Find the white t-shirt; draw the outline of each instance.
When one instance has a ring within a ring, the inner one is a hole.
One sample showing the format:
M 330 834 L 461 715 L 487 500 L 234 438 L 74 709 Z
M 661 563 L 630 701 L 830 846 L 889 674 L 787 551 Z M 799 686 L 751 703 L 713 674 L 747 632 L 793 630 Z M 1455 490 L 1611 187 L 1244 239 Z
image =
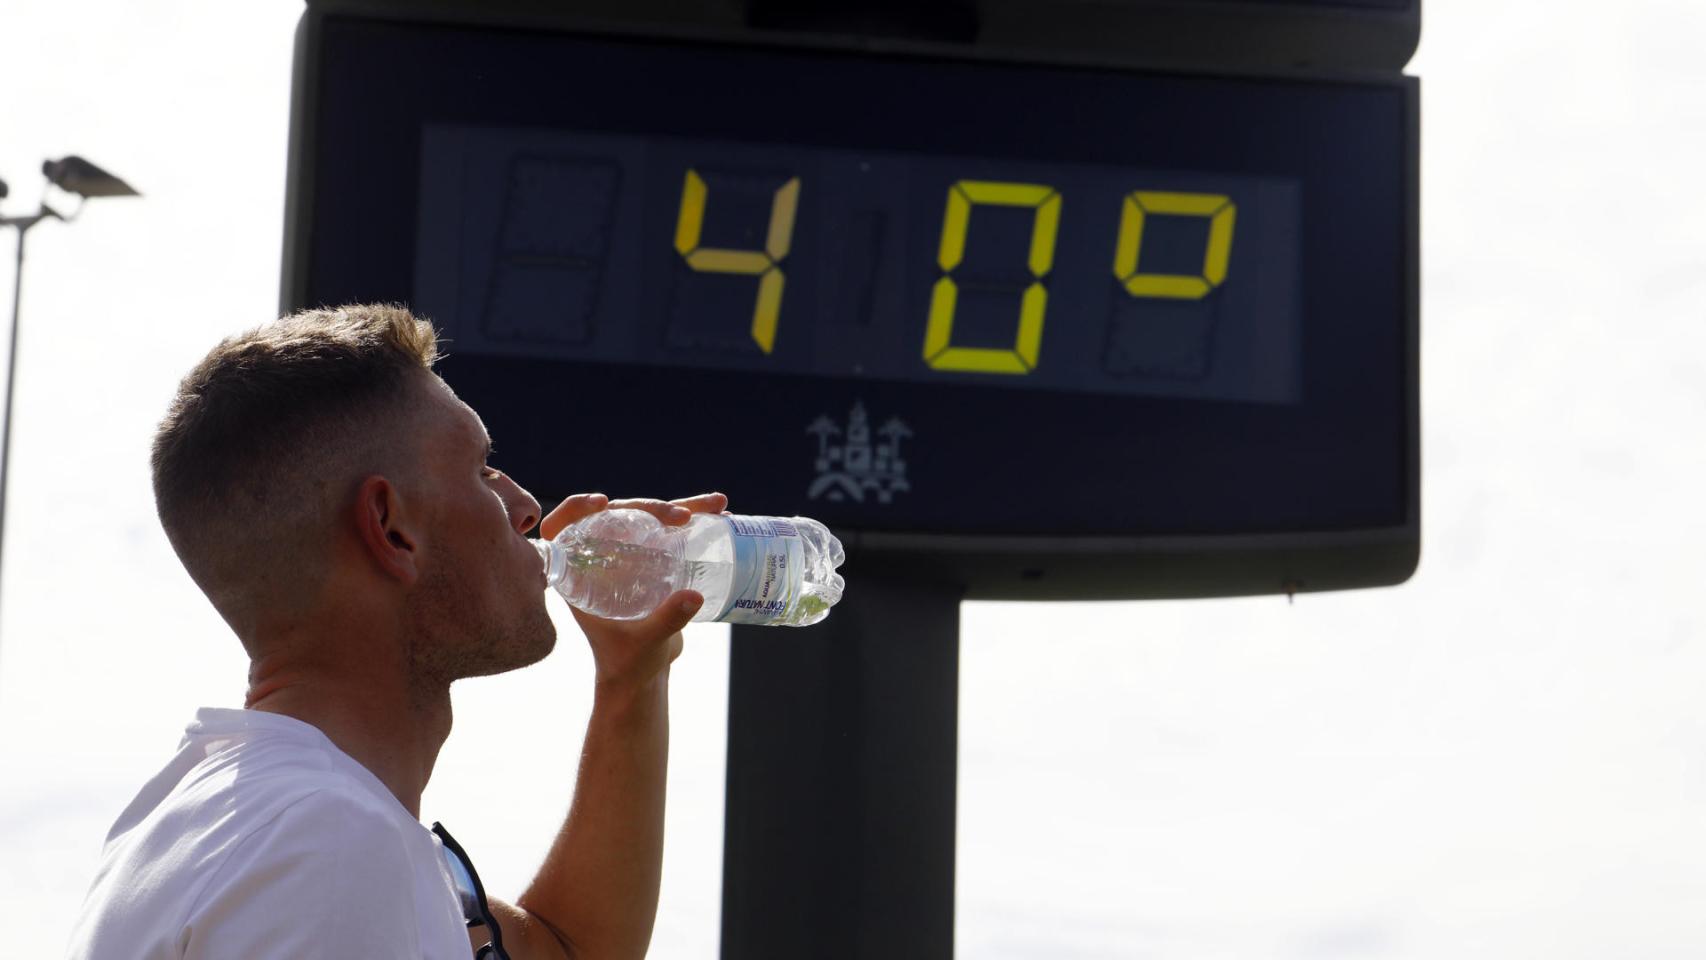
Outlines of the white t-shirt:
M 108 834 L 100 866 L 70 940 L 72 960 L 350 960 L 467 960 L 472 953 L 457 894 L 443 862 L 440 843 L 371 772 L 333 745 L 317 728 L 292 718 L 258 711 L 212 708 L 199 710 L 173 760 L 141 790 Z

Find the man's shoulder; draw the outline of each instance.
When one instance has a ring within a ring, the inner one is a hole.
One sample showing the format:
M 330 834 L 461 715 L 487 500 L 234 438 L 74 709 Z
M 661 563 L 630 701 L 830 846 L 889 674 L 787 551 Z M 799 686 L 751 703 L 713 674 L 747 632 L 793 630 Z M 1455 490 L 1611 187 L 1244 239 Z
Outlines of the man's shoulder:
M 151 831 L 173 841 L 202 844 L 204 852 L 226 860 L 241 849 L 315 851 L 372 850 L 380 846 L 394 847 L 426 831 L 375 776 L 330 745 L 300 739 L 261 737 L 229 745 L 210 754 L 163 803 L 152 819 Z
M 422 956 L 422 911 L 435 905 L 420 898 L 423 876 L 433 877 L 427 888 L 441 887 L 436 905 L 440 912 L 452 910 L 431 835 L 415 820 L 385 808 L 367 790 L 327 786 L 297 793 L 250 825 L 217 864 L 206 871 L 186 906 L 179 935 L 206 956 L 296 956 L 344 955 L 370 957 Z
M 266 874 L 280 866 L 296 869 L 307 866 L 309 875 L 334 870 L 341 873 L 392 872 L 409 867 L 425 829 L 400 811 L 386 810 L 368 791 L 331 779 L 311 787 L 298 785 L 286 794 L 256 804 L 231 818 L 231 832 L 216 845 L 220 850 L 219 864 L 208 863 L 209 886 L 227 883 L 244 874 Z
M 377 781 L 309 744 L 257 739 L 219 744 L 181 760 L 176 772 L 163 774 L 166 783 L 116 826 L 85 904 L 77 940 L 89 944 L 163 942 L 239 922 L 252 925 L 274 910 L 326 909 L 325 897 L 358 898 L 362 890 L 420 868 L 431 844 L 430 835 Z M 108 956 L 110 947 L 80 955 Z
M 187 770 L 177 785 L 128 823 L 116 827 L 103 854 L 102 871 L 146 881 L 139 888 L 164 893 L 175 890 L 197 899 L 197 889 L 248 864 L 281 858 L 299 859 L 357 851 L 368 858 L 408 845 L 410 833 L 426 832 L 392 796 L 380 793 L 359 774 L 308 751 L 288 745 L 245 743 L 222 751 Z

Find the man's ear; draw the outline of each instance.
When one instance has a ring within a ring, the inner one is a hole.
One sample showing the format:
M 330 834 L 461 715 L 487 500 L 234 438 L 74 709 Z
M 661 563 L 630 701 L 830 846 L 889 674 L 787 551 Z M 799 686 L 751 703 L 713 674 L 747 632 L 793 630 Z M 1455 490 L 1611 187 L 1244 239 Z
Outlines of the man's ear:
M 413 585 L 418 578 L 418 555 L 419 539 L 414 519 L 409 516 L 398 488 L 383 476 L 372 475 L 363 479 L 359 487 L 355 508 L 358 537 L 380 571 L 407 586 Z

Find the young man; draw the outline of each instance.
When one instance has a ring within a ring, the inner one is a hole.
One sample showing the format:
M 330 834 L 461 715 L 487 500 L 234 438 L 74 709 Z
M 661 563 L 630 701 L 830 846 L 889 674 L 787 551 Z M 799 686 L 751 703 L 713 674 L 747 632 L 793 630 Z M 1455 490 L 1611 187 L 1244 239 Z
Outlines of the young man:
M 185 378 L 154 441 L 153 474 L 158 511 L 174 550 L 252 658 L 245 709 L 201 709 L 171 760 L 116 821 L 72 939 L 72 958 L 329 958 L 463 960 L 496 939 L 511 959 L 642 957 L 652 935 L 660 878 L 668 729 L 667 678 L 700 595 L 682 590 L 642 621 L 614 622 L 574 613 L 594 653 L 595 695 L 571 807 L 536 877 L 514 905 L 493 901 L 481 912 L 455 850 L 419 822 L 419 801 L 452 724 L 450 683 L 537 663 L 555 646 L 540 559 L 525 537 L 537 523 L 544 537 L 606 506 L 639 507 L 672 524 L 727 507 L 724 496 L 609 502 L 600 494 L 571 496 L 541 521 L 538 501 L 488 461 L 491 445 L 482 422 L 431 370 L 437 356 L 434 328 L 398 306 L 354 306 L 298 313 L 221 343 Z

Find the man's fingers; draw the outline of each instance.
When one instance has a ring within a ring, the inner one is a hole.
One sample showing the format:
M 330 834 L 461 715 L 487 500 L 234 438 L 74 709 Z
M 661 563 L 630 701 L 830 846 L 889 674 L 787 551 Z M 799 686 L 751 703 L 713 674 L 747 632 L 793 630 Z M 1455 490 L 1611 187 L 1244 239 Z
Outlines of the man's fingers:
M 682 590 L 672 595 L 651 614 L 646 618 L 647 626 L 659 633 L 671 634 L 678 633 L 688 625 L 704 603 L 704 597 L 696 591 Z
M 719 513 L 725 512 L 728 505 L 728 497 L 721 493 L 713 492 L 672 500 L 673 504 L 684 507 L 694 512 Z
M 696 591 L 685 590 L 674 593 L 643 619 L 627 621 L 614 621 L 599 617 L 571 606 L 570 612 L 584 629 L 590 626 L 599 626 L 650 635 L 678 632 L 688 624 L 703 604 L 703 596 Z
M 600 493 L 573 495 L 564 500 L 546 516 L 540 524 L 540 535 L 546 539 L 552 539 L 564 528 L 585 517 L 604 509 L 609 502 L 607 497 Z
M 687 522 L 693 513 L 726 513 L 728 498 L 722 493 L 709 493 L 668 501 L 651 498 L 634 498 L 611 501 L 604 494 L 593 493 L 575 495 L 565 499 L 540 522 L 540 535 L 546 539 L 552 539 L 566 527 L 592 514 L 605 509 L 638 509 L 651 513 L 666 524 L 679 525 Z
M 646 498 L 635 498 L 612 501 L 608 504 L 611 509 L 634 509 L 650 513 L 666 524 L 679 524 L 688 521 L 691 515 L 689 510 L 661 500 Z
M 608 506 L 613 509 L 625 508 L 642 510 L 652 514 L 668 525 L 686 523 L 694 512 L 720 512 L 727 504 L 727 497 L 719 493 L 711 493 L 670 501 L 647 498 L 640 498 L 611 501 Z

